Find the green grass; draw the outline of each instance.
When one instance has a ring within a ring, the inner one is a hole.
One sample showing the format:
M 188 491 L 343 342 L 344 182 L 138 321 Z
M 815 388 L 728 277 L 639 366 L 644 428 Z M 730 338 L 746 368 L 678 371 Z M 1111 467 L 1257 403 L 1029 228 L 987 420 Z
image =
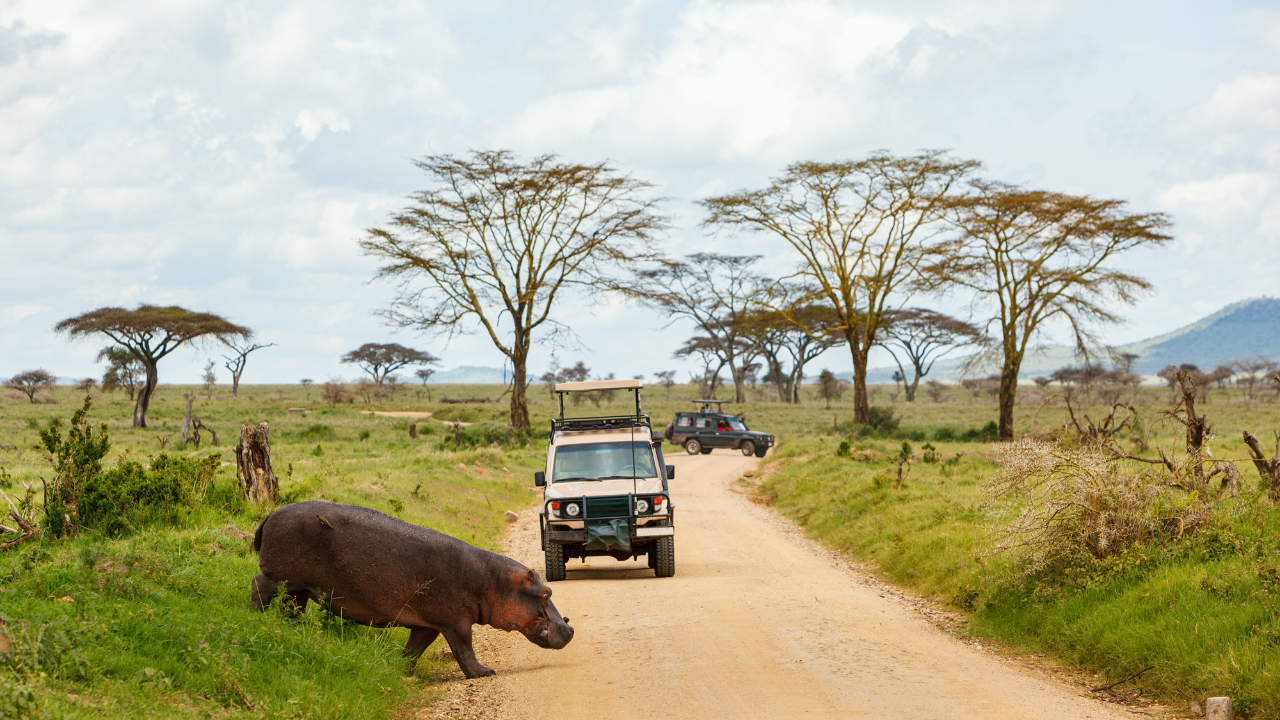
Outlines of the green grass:
M 27 672 L 0 671 L 0 715 L 14 711 L 22 689 L 32 689 L 43 714 L 52 717 L 388 717 L 427 701 L 441 678 L 459 676 L 454 663 L 424 656 L 411 677 L 399 655 L 407 631 L 366 629 L 311 612 L 298 621 L 248 611 L 248 582 L 258 569 L 245 537 L 270 510 L 236 500 L 232 449 L 241 423 L 269 422 L 274 462 L 284 501 L 319 499 L 367 506 L 496 550 L 506 509 L 524 511 L 534 503 L 531 476 L 545 458 L 545 432 L 555 407 L 544 386 L 529 388 L 535 432 L 525 435 L 507 431 L 507 402 L 455 405 L 438 402 L 442 396 L 499 398 L 503 388 L 490 386 L 402 387 L 394 397 L 328 406 L 299 386 L 244 386 L 237 402 L 220 386 L 210 399 L 198 392 L 194 412 L 218 432 L 221 447 L 174 448 L 189 388 L 162 386 L 153 401 L 147 430 L 130 428 L 132 403 L 122 394 L 94 396 L 93 423 L 107 422 L 113 445 L 106 467 L 125 457 L 143 462 L 160 452 L 222 457 L 212 505 L 172 515 L 173 525 L 153 526 L 112 541 L 90 533 L 62 542 L 32 542 L 0 554 L 0 607 Z M 852 414 L 851 392 L 828 408 L 810 395 L 801 406 L 777 404 L 761 387 L 745 406 L 728 406 L 754 428 L 777 434 L 782 467 L 763 488 L 816 538 L 876 565 L 880 575 L 973 611 L 973 631 L 1115 674 L 1158 661 L 1144 687 L 1178 698 L 1227 691 L 1254 717 L 1277 717 L 1267 698 L 1280 697 L 1268 649 L 1278 649 L 1273 578 L 1277 510 L 1244 497 L 1212 527 L 1173 547 L 1143 548 L 1058 587 L 1037 589 L 1012 581 L 1008 560 L 974 561 L 983 539 L 979 486 L 994 467 L 983 458 L 984 444 L 933 441 L 939 432 L 978 429 L 997 416 L 993 399 L 953 389 L 938 404 L 922 395 L 914 405 L 895 400 L 888 388 L 873 388 L 873 404 L 892 408 L 902 420 L 897 436 L 853 438 L 853 447 L 874 451 L 867 462 L 835 454 Z M 0 486 L 11 495 L 51 470 L 36 447 L 38 430 L 54 417 L 68 418 L 83 395 L 61 387 L 45 403 L 0 397 L 0 446 Z M 1219 456 L 1241 457 L 1240 429 L 1261 435 L 1280 425 L 1277 404 L 1216 392 L 1207 407 L 1225 438 L 1214 447 Z M 905 438 L 934 445 L 944 462 L 915 465 L 902 491 L 894 490 L 890 458 Z M 696 396 L 691 386 L 646 389 L 645 408 L 660 430 Z M 1040 409 L 1039 391 L 1027 390 L 1018 409 L 1018 428 L 1025 432 L 1049 430 L 1066 420 L 1060 400 Z M 1147 387 L 1133 396 L 1150 418 L 1168 401 L 1168 390 Z M 576 408 L 581 413 L 630 411 L 621 392 L 610 406 Z M 360 411 L 433 411 L 434 418 L 383 417 Z M 1170 442 L 1175 428 L 1156 425 L 1152 442 Z M 461 443 L 444 419 L 462 421 Z M 420 438 L 409 439 L 408 424 L 416 423 Z
M 495 550 L 506 509 L 524 510 L 534 498 L 527 480 L 542 461 L 543 450 L 529 445 L 441 449 L 446 425 L 428 419 L 390 418 L 360 413 L 359 409 L 420 409 L 412 392 L 378 406 L 317 407 L 305 414 L 289 414 L 288 407 L 308 407 L 300 388 L 244 388 L 239 401 L 198 399 L 194 412 L 217 431 L 223 446 L 176 449 L 171 438 L 165 451 L 197 456 L 221 454 L 223 463 L 210 494 L 220 504 L 173 514 L 174 525 L 154 525 L 117 540 L 88 532 L 61 542 L 32 541 L 0 554 L 0 611 L 17 646 L 18 672 L 0 671 L 0 717 L 18 689 L 33 689 L 41 713 L 48 717 L 230 716 L 378 718 L 429 699 L 438 680 L 458 674 L 453 663 L 424 655 L 411 677 L 400 654 L 408 631 L 363 628 L 313 611 L 297 621 L 248 610 L 248 583 L 259 570 L 247 536 L 273 507 L 255 507 L 237 499 L 232 450 L 240 423 L 270 422 L 274 467 L 280 478 L 282 502 L 316 499 L 367 506 Z M 82 396 L 61 388 L 50 403 L 0 401 L 0 444 L 18 445 L 17 451 L 0 451 L 0 488 L 20 497 L 23 482 L 36 483 L 51 470 L 36 447 L 37 431 L 53 417 L 68 417 Z M 131 428 L 128 398 L 96 395 L 91 421 L 108 425 L 113 447 L 106 468 L 122 458 L 143 460 L 161 451 L 160 437 L 175 435 L 185 406 L 181 388 L 161 388 L 144 431 Z M 414 421 L 425 436 L 409 439 L 408 423 Z
M 1156 666 L 1138 682 L 1147 695 L 1175 701 L 1229 694 L 1241 718 L 1280 718 L 1280 510 L 1267 503 L 1238 438 L 1243 428 L 1260 435 L 1280 426 L 1276 404 L 1232 402 L 1219 394 L 1206 408 L 1224 436 L 1214 443 L 1215 455 L 1235 459 L 1247 483 L 1240 496 L 1219 505 L 1212 523 L 1178 539 L 1140 545 L 1104 561 L 1085 560 L 1065 574 L 1024 577 L 1013 558 L 988 555 L 984 525 L 989 517 L 980 486 L 996 467 L 983 457 L 984 445 L 933 442 L 941 462 L 914 464 L 902 490 L 892 488 L 897 475 L 891 460 L 902 443 L 898 440 L 853 439 L 851 456 L 838 455 L 840 435 L 804 437 L 777 450 L 776 465 L 759 490 L 815 538 L 871 565 L 878 576 L 970 612 L 969 632 L 1031 652 L 1046 653 L 1114 680 L 1152 664 Z M 955 408 L 932 408 L 929 403 L 905 411 L 904 431 L 956 421 Z M 1151 389 L 1144 392 L 1143 414 L 1154 416 L 1168 394 Z M 1150 442 L 1167 445 L 1175 441 L 1174 428 L 1156 424 Z M 1053 420 L 1041 423 L 1043 430 L 1063 421 L 1055 409 Z M 1097 420 L 1100 408 L 1086 409 Z

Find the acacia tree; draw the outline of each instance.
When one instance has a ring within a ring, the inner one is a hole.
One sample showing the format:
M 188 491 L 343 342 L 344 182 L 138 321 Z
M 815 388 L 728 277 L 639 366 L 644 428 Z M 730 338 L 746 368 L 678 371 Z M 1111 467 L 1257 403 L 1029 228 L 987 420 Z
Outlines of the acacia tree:
M 982 333 L 976 326 L 941 313 L 925 309 L 904 309 L 890 315 L 884 329 L 881 344 L 894 358 L 898 366 L 907 402 L 913 402 L 921 379 L 928 374 L 936 360 L 952 350 L 962 346 L 977 344 L 982 341 Z M 911 367 L 911 374 L 906 370 Z
M 517 429 L 529 428 L 527 365 L 532 341 L 546 330 L 568 330 L 553 319 L 552 312 L 565 289 L 607 290 L 618 287 L 615 271 L 632 269 L 652 254 L 655 235 L 666 222 L 656 211 L 658 200 L 646 197 L 649 184 L 616 172 L 608 163 L 569 164 L 548 153 L 522 163 L 509 151 L 476 151 L 468 159 L 436 154 L 414 162 L 427 175 L 433 186 L 412 196 L 412 204 L 393 217 L 388 228 L 372 228 L 360 245 L 366 254 L 385 262 L 376 277 L 397 281 L 399 296 L 382 315 L 390 324 L 449 335 L 465 327 L 463 321 L 475 321 L 513 366 L 510 424 Z
M 243 343 L 233 339 L 226 342 L 227 347 L 232 351 L 232 355 L 223 355 L 225 367 L 232 373 L 232 400 L 238 400 L 238 389 L 247 361 L 247 356 L 251 353 L 264 348 L 275 346 L 275 343 L 262 344 L 252 343 Z
M 827 331 L 841 335 L 852 355 L 855 422 L 866 424 L 871 420 L 866 384 L 867 360 L 886 316 L 922 286 L 921 267 L 931 261 L 940 248 L 941 220 L 954 186 L 978 166 L 978 162 L 957 160 L 938 150 L 899 158 L 881 150 L 861 160 L 827 163 L 803 162 L 792 165 L 766 188 L 701 200 L 708 214 L 703 224 L 718 228 L 744 228 L 782 238 L 800 255 L 801 262 L 794 276 L 814 288 L 809 302 L 830 305 L 836 312 L 839 323 Z
M 96 362 L 106 361 L 108 365 L 102 380 L 102 387 L 104 391 L 111 392 L 119 388 L 125 388 L 130 400 L 133 401 L 138 387 L 145 379 L 145 368 L 141 360 L 128 348 L 117 346 L 110 346 L 102 349 L 97 355 Z
M 788 283 L 779 283 L 772 287 L 763 307 L 753 311 L 747 324 L 748 332 L 759 339 L 761 353 L 768 368 L 768 379 L 772 381 L 782 403 L 800 403 L 800 386 L 804 378 L 804 367 L 827 350 L 837 346 L 844 341 L 838 327 L 839 319 L 833 308 L 824 305 L 807 303 L 806 299 L 812 297 L 811 290 Z
M 997 309 L 990 322 L 998 332 L 998 345 L 992 350 L 1000 353 L 999 397 L 999 429 L 1001 439 L 1013 438 L 1013 415 L 1018 376 L 1023 357 L 1049 321 L 1062 320 L 1072 329 L 1078 350 L 1087 356 L 1096 342 L 1092 326 L 1120 321 L 1114 308 L 1134 302 L 1138 294 L 1151 289 L 1148 281 L 1107 265 L 1119 254 L 1128 250 L 1164 244 L 1173 238 L 1164 232 L 1171 224 L 1163 213 L 1130 214 L 1124 210 L 1125 202 L 1028 189 L 997 182 L 977 180 L 970 182 L 971 192 L 952 203 L 952 219 L 961 236 L 948 245 L 947 254 L 929 272 L 972 291 L 978 300 Z
M 340 362 L 350 364 L 355 364 L 368 375 L 375 385 L 380 389 L 389 379 L 389 375 L 397 370 L 410 365 L 419 365 L 438 364 L 439 359 L 429 353 L 397 344 L 379 344 L 367 343 L 343 356 Z
M 43 369 L 34 369 L 25 371 L 13 376 L 4 382 L 4 387 L 22 392 L 28 397 L 30 402 L 34 404 L 36 394 L 56 386 L 56 376 Z
M 143 304 L 132 310 L 113 307 L 101 308 L 60 322 L 54 327 L 57 333 L 64 333 L 72 339 L 84 339 L 104 335 L 131 353 L 142 364 L 146 374 L 145 384 L 138 391 L 133 418 L 133 427 L 146 427 L 146 413 L 153 393 L 158 383 L 158 361 L 186 343 L 196 343 L 212 338 L 225 342 L 233 338 L 248 339 L 252 334 L 252 330 L 234 324 L 215 314 L 193 312 L 177 306 L 162 307 Z
M 735 388 L 735 402 L 746 402 L 745 385 L 747 368 L 759 352 L 760 344 L 748 331 L 747 322 L 752 307 L 770 283 L 767 279 L 753 272 L 751 267 L 759 256 L 734 256 L 700 253 L 687 256 L 687 261 L 659 260 L 657 267 L 640 272 L 641 283 L 633 289 L 634 294 L 645 302 L 664 311 L 673 318 L 682 317 L 692 321 L 702 334 L 697 352 L 712 351 L 720 360 L 716 371 L 727 366 Z

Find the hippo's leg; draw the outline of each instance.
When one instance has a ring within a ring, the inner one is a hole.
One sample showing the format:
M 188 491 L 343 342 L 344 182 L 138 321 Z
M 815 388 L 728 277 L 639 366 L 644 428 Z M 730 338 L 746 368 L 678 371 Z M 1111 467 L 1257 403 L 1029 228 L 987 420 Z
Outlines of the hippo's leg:
M 495 671 L 483 665 L 477 659 L 472 644 L 472 632 L 470 624 L 466 626 L 443 631 L 444 636 L 449 645 L 455 660 L 468 679 L 496 675 Z
M 411 661 L 415 661 L 439 635 L 439 631 L 432 628 L 412 628 L 405 649 L 405 654 Z
M 278 583 L 272 581 L 265 575 L 260 573 L 254 577 L 251 583 L 251 588 L 250 597 L 252 609 L 259 612 L 265 611 L 277 594 Z

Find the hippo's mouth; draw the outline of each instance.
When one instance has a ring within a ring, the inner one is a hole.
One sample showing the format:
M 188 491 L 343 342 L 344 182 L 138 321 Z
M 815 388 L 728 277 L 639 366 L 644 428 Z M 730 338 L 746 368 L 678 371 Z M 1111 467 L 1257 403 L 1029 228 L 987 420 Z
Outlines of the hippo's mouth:
M 548 620 L 542 620 L 529 632 L 525 633 L 526 637 L 532 642 L 540 647 L 547 649 L 562 649 L 571 641 L 574 635 L 574 629 L 565 622 L 554 623 Z

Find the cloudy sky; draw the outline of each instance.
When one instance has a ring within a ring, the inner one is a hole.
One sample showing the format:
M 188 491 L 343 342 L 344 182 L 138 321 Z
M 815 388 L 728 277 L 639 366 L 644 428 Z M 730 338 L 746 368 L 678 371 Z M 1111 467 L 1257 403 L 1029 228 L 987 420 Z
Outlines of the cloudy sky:
M 1124 259 L 1159 288 L 1107 336 L 1118 343 L 1164 332 L 1242 298 L 1276 293 L 1280 240 L 1280 14 L 1260 3 L 949 1 L 837 2 L 324 2 L 0 1 L 0 377 L 41 366 L 67 379 L 102 374 L 92 360 L 100 345 L 68 342 L 51 331 L 57 321 L 102 305 L 173 304 L 218 313 L 280 345 L 253 356 L 245 382 L 281 382 L 353 374 L 337 357 L 364 342 L 402 342 L 444 356 L 443 367 L 503 364 L 480 336 L 444 342 L 385 329 L 372 314 L 391 296 L 355 243 L 425 183 L 408 158 L 497 147 L 582 161 L 610 160 L 671 198 L 668 253 L 711 251 L 767 255 L 772 268 L 786 268 L 786 253 L 765 238 L 706 237 L 693 199 L 760 185 L 791 161 L 851 158 L 881 147 L 901 153 L 936 147 L 984 162 L 987 176 L 1042 188 L 1127 199 L 1135 210 L 1171 213 L 1177 239 L 1170 247 Z M 588 347 L 559 354 L 622 377 L 680 366 L 670 354 L 689 332 L 639 308 L 617 303 L 561 311 Z M 180 350 L 161 365 L 162 381 L 194 383 L 210 351 Z M 844 352 L 822 360 L 834 370 L 850 367 Z M 540 348 L 531 369 L 546 370 L 548 348 Z

